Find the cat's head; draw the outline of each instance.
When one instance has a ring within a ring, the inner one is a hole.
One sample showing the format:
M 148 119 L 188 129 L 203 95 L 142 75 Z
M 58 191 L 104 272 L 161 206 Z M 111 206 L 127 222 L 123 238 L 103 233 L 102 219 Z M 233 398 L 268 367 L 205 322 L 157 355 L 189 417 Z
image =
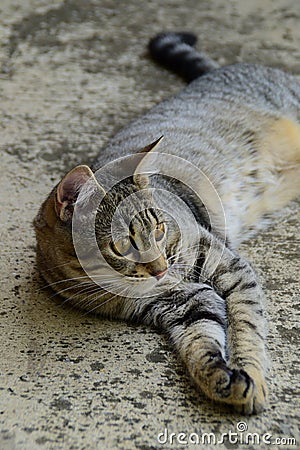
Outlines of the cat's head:
M 150 281 L 149 289 L 154 289 L 157 284 L 163 282 L 171 266 L 175 262 L 181 246 L 181 235 L 175 220 L 158 207 L 147 176 L 136 173 L 113 184 L 110 189 L 104 189 L 100 181 L 88 166 L 78 166 L 66 175 L 54 189 L 42 205 L 34 223 L 37 240 L 37 261 L 40 272 L 49 284 L 65 298 L 80 298 L 85 295 L 81 287 L 87 285 L 87 294 L 91 294 L 89 288 L 91 279 L 106 289 L 111 290 L 111 279 L 117 285 L 122 277 L 131 282 Z M 116 292 L 122 295 L 122 288 L 118 287 Z M 145 153 L 151 150 L 155 146 L 148 146 Z M 76 294 L 76 289 L 81 291 L 82 295 Z M 143 287 L 144 294 L 147 289 Z

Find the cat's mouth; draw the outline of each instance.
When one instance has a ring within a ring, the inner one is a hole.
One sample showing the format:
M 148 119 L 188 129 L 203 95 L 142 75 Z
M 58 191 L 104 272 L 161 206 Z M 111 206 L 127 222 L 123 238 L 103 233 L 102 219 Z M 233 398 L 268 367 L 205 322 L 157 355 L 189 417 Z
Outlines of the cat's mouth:
M 164 266 L 156 267 L 140 267 L 136 269 L 133 273 L 125 275 L 126 276 L 138 281 L 143 281 L 153 279 L 153 278 L 159 281 L 165 277 L 168 272 L 169 268 L 167 264 L 162 265 Z
M 149 274 L 157 279 L 158 281 L 164 277 L 168 271 L 168 268 L 165 268 L 165 269 L 157 271 L 149 272 Z

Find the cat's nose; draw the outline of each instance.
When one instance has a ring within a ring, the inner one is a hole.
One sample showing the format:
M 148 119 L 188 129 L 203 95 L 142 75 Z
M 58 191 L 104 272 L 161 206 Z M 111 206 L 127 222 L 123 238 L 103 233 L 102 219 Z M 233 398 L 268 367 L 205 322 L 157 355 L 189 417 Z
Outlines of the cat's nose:
M 154 277 L 158 280 L 160 280 L 166 273 L 168 269 L 167 261 L 163 255 L 160 255 L 160 257 L 146 264 L 146 269 L 149 275 L 153 276 Z
M 158 280 L 160 280 L 167 272 L 167 268 L 161 271 L 152 271 L 151 274 L 153 276 Z

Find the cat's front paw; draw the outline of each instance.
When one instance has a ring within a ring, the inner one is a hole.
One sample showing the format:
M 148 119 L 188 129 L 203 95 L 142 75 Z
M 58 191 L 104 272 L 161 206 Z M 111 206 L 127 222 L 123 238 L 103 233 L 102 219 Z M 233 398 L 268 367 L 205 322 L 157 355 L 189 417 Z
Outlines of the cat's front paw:
M 242 414 L 246 415 L 257 414 L 262 412 L 266 408 L 268 401 L 268 391 L 265 379 L 261 373 L 256 370 L 249 369 L 246 373 L 247 373 L 253 384 L 253 388 L 252 392 L 247 395 L 245 399 L 245 403 L 235 405 L 235 409 Z
M 211 378 L 211 384 L 212 390 L 207 394 L 212 398 L 232 406 L 237 411 L 242 414 L 248 415 L 261 413 L 265 409 L 267 402 L 267 387 L 264 377 L 260 372 L 253 370 L 246 371 L 242 369 L 230 369 L 227 367 L 223 367 L 215 371 Z
M 212 390 L 211 395 L 215 400 L 223 402 L 232 405 L 241 405 L 245 403 L 247 399 L 252 398 L 254 392 L 255 386 L 253 381 L 247 373 L 243 370 L 234 369 L 232 370 L 227 367 L 221 369 L 217 369 L 211 378 L 211 382 Z

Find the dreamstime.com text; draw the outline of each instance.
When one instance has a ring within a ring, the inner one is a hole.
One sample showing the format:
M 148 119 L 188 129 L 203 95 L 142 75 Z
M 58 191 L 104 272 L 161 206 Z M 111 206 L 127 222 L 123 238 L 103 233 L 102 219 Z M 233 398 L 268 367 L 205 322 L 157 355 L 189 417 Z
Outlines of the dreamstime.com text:
M 224 443 L 249 445 L 260 444 L 273 446 L 274 445 L 285 447 L 284 446 L 296 446 L 297 444 L 296 439 L 292 437 L 276 437 L 269 433 L 260 434 L 255 432 L 248 432 L 248 425 L 244 422 L 238 422 L 235 430 L 230 429 L 226 432 L 218 435 L 212 432 L 210 433 L 197 433 L 195 432 L 191 433 L 177 432 L 179 433 L 170 432 L 166 427 L 163 432 L 158 434 L 157 439 L 158 443 L 162 445 L 166 444 L 170 445 L 174 444 L 175 445 L 200 445 L 198 444 L 207 445 L 218 445 Z

